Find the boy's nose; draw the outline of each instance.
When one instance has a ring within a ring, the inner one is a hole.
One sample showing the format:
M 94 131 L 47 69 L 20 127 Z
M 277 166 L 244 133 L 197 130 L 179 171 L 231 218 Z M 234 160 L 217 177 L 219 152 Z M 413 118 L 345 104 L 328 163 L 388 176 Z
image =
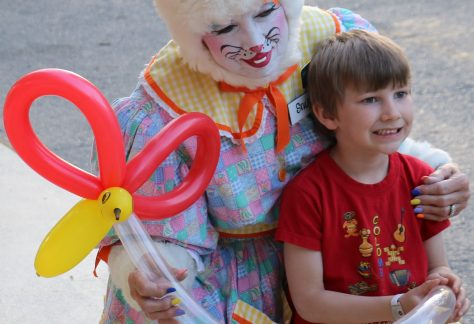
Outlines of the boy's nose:
M 382 118 L 385 120 L 396 119 L 400 118 L 401 114 L 396 105 L 393 101 L 389 100 L 383 103 L 383 111 Z

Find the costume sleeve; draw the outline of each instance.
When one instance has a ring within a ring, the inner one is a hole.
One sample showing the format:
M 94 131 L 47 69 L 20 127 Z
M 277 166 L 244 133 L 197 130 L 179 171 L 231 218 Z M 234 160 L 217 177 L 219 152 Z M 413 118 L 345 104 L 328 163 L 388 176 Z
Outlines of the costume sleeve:
M 444 164 L 448 163 L 452 161 L 450 155 L 446 152 L 440 149 L 435 148 L 427 142 L 416 141 L 408 137 L 402 144 L 399 148 L 398 152 L 416 157 L 425 162 L 435 169 Z
M 138 87 L 130 97 L 117 100 L 113 104 L 123 135 L 125 155 L 127 161 L 140 152 L 148 141 L 173 119 L 146 94 L 142 87 Z M 215 248 L 217 241 L 217 234 L 208 218 L 206 198 L 204 195 L 185 211 L 175 216 L 160 221 L 148 220 L 142 222 L 148 232 L 156 241 L 173 242 L 199 254 L 206 253 Z M 170 191 L 180 184 L 188 173 L 192 164 L 196 146 L 196 138 L 190 138 L 164 160 L 152 175 L 141 187 L 137 192 L 145 196 L 158 196 Z M 100 245 L 110 245 L 118 239 L 112 229 Z
M 169 264 L 175 267 L 188 269 L 188 275 L 184 287 L 189 288 L 194 280 L 197 272 L 203 267 L 200 254 L 205 254 L 214 249 L 217 243 L 217 233 L 209 221 L 205 194 L 201 198 L 185 211 L 173 217 L 158 221 L 143 220 L 144 226 L 155 242 L 155 247 L 162 254 Z M 113 104 L 123 135 L 125 155 L 127 161 L 141 151 L 147 142 L 165 126 L 172 118 L 148 96 L 142 88 L 138 87 L 129 97 L 116 100 Z M 160 195 L 174 189 L 187 175 L 192 164 L 195 151 L 195 138 L 190 138 L 160 164 L 151 177 L 142 186 L 138 191 L 141 195 L 149 196 Z M 131 297 L 128 282 L 128 276 L 135 268 L 123 247 L 119 245 L 112 246 L 108 259 L 111 280 L 114 285 L 121 289 L 123 297 L 131 307 L 138 310 L 139 306 Z M 111 245 L 119 239 L 112 229 L 100 244 L 100 248 Z M 93 154 L 93 164 L 97 170 L 97 161 L 96 154 Z
M 377 31 L 373 25 L 368 21 L 350 10 L 342 8 L 332 8 L 328 10 L 328 11 L 335 15 L 338 19 L 341 25 L 341 31 L 346 31 L 354 29 L 361 29 L 369 31 L 376 32 Z
M 308 192 L 305 187 L 301 182 L 292 181 L 284 189 L 280 202 L 279 217 L 279 221 L 275 239 L 305 248 L 318 251 L 321 250 L 321 215 L 317 203 L 314 198 L 317 194 Z

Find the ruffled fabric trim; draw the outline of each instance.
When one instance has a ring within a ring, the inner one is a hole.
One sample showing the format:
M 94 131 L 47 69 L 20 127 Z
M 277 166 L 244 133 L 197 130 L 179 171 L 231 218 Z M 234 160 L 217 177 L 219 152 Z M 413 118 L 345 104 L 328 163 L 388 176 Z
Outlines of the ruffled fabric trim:
M 263 98 L 265 109 L 262 110 L 260 126 L 257 129 L 251 136 L 245 137 L 243 139 L 235 138 L 232 132 L 221 128 L 219 128 L 219 135 L 225 137 L 231 140 L 233 144 L 241 144 L 243 140 L 244 144 L 250 144 L 254 142 L 263 135 L 266 127 L 261 127 L 267 123 L 268 115 L 268 111 L 274 114 L 273 108 L 269 104 L 267 98 Z M 143 71 L 139 77 L 139 84 L 144 88 L 147 93 L 164 111 L 170 115 L 173 119 L 179 117 L 181 114 L 177 112 L 164 102 L 152 88 L 145 79 L 144 75 L 145 71 Z

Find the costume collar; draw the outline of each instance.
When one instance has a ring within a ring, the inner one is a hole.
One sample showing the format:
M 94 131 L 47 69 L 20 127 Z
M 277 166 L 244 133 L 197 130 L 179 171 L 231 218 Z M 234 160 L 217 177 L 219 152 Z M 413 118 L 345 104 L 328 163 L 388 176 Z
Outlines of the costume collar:
M 251 143 L 263 133 L 266 119 L 269 113 L 274 113 L 280 121 L 278 109 L 273 112 L 273 107 L 263 108 L 267 98 L 275 105 L 275 97 L 281 98 L 280 93 L 270 96 L 266 91 L 264 97 L 254 101 L 253 109 L 246 108 L 239 114 L 242 100 L 246 95 L 249 99 L 248 92 L 222 91 L 220 83 L 207 74 L 197 72 L 188 66 L 180 55 L 179 48 L 174 41 L 169 41 L 150 62 L 140 77 L 140 83 L 151 97 L 166 111 L 174 118 L 187 112 L 201 112 L 211 117 L 215 122 L 220 131 L 221 136 L 227 137 L 237 143 Z M 291 67 L 291 74 L 286 71 L 280 76 L 279 82 L 273 81 L 272 91 L 277 88 L 287 103 L 298 97 L 304 92 L 300 76 L 302 68 L 309 62 L 316 43 L 337 31 L 338 27 L 337 19 L 329 13 L 316 7 L 305 7 L 302 16 L 300 43 L 302 55 L 302 59 L 296 68 Z M 286 142 L 285 138 L 281 139 L 280 143 Z M 285 137 L 284 131 L 279 134 Z
M 238 122 L 240 134 L 242 134 L 242 130 L 253 107 L 257 105 L 258 109 L 263 109 L 263 97 L 266 95 L 269 99 L 274 107 L 277 120 L 277 142 L 276 151 L 281 152 L 288 143 L 290 139 L 289 120 L 287 108 L 287 102 L 283 93 L 279 90 L 278 86 L 284 82 L 294 73 L 297 68 L 297 64 L 286 70 L 278 79 L 272 82 L 266 87 L 262 87 L 255 89 L 250 89 L 243 87 L 235 87 L 222 82 L 219 83 L 220 89 L 225 92 L 242 92 L 244 95 L 240 102 L 238 113 Z M 243 143 L 244 151 L 245 149 L 245 143 Z

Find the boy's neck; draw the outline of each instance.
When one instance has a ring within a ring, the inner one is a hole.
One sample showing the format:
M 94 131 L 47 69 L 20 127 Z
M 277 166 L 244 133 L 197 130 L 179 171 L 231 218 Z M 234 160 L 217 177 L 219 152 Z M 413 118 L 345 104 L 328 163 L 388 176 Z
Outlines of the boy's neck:
M 389 167 L 389 155 L 382 153 L 352 152 L 342 150 L 337 144 L 330 150 L 330 155 L 339 167 L 350 177 L 356 181 L 365 184 L 373 184 L 381 182 L 387 175 Z

